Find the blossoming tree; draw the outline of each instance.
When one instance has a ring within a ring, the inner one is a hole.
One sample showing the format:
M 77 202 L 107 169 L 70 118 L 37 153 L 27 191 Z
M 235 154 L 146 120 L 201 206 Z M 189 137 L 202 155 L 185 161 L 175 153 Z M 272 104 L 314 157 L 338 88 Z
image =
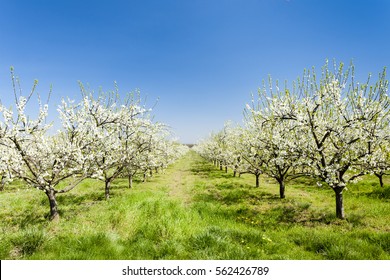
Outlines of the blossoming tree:
M 34 93 L 37 82 L 36 80 L 31 92 L 27 97 L 17 93 L 15 86 L 15 79 L 12 68 L 11 71 L 14 88 L 15 112 L 11 108 L 7 109 L 4 105 L 0 104 L 0 111 L 3 117 L 1 121 L 1 142 L 15 158 L 19 164 L 11 164 L 8 166 L 10 174 L 25 181 L 28 185 L 44 192 L 48 199 L 50 207 L 50 220 L 58 219 L 59 215 L 56 197 L 57 194 L 67 192 L 74 188 L 82 179 L 86 177 L 89 170 L 86 157 L 88 153 L 84 153 L 81 145 L 83 136 L 79 133 L 76 138 L 74 131 L 68 130 L 63 130 L 55 135 L 48 135 L 47 132 L 50 126 L 46 124 L 46 118 L 48 111 L 48 104 L 42 104 L 38 97 L 38 116 L 34 119 L 26 113 L 26 108 Z M 65 180 L 67 180 L 67 185 L 64 187 L 59 187 L 59 183 Z
M 289 179 L 295 178 L 303 174 L 303 164 L 299 148 L 299 142 L 302 138 L 297 133 L 294 122 L 287 120 L 279 121 L 274 114 L 275 110 L 285 106 L 285 102 L 290 102 L 287 90 L 283 93 L 278 91 L 270 96 L 267 96 L 267 92 L 265 89 L 259 93 L 259 99 L 257 104 L 247 105 L 246 112 L 246 122 L 247 135 L 251 138 L 250 142 L 250 147 L 257 155 L 261 155 L 262 163 L 259 167 L 261 172 L 276 180 L 279 185 L 280 198 L 285 198 L 285 182 Z M 272 86 L 270 86 L 271 90 L 272 93 Z
M 298 134 L 305 140 L 300 142 L 299 147 L 306 165 L 310 167 L 309 171 L 312 175 L 328 185 L 335 192 L 336 204 L 336 216 L 341 219 L 345 218 L 342 192 L 348 184 L 353 182 L 358 178 L 368 173 L 373 165 L 378 160 L 374 151 L 387 142 L 389 133 L 389 109 L 388 84 L 384 70 L 380 75 L 377 82 L 373 85 L 368 82 L 359 84 L 354 81 L 354 66 L 350 65 L 344 72 L 343 64 L 330 70 L 327 63 L 323 68 L 320 81 L 316 80 L 315 72 L 306 72 L 302 80 L 298 82 L 295 93 L 296 95 L 295 102 L 287 103 L 285 107 L 274 110 L 274 114 L 282 121 L 292 121 L 296 123 Z

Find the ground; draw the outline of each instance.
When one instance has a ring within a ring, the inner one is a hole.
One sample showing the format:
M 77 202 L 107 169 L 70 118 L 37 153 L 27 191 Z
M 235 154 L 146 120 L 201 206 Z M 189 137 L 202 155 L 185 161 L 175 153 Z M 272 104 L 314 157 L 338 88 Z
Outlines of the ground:
M 327 188 L 317 188 L 315 182 L 305 178 L 288 183 L 285 200 L 278 197 L 278 186 L 272 179 L 262 176 L 259 189 L 254 187 L 255 177 L 248 174 L 240 178 L 234 177 L 232 172 L 225 173 L 204 160 L 194 152 L 190 152 L 162 173 L 156 174 L 145 183 L 135 180 L 133 189 L 129 189 L 125 178 L 113 182 L 111 200 L 104 200 L 104 187 L 100 181 L 87 180 L 71 192 L 57 196 L 61 219 L 54 223 L 47 220 L 48 207 L 46 196 L 35 189 L 29 189 L 21 182 L 16 182 L 0 193 L 2 232 L 0 239 L 0 259 L 7 259 L 390 259 L 390 187 L 380 188 L 375 178 L 369 176 L 356 185 L 351 186 L 344 194 L 347 220 L 340 220 L 335 217 L 334 192 Z

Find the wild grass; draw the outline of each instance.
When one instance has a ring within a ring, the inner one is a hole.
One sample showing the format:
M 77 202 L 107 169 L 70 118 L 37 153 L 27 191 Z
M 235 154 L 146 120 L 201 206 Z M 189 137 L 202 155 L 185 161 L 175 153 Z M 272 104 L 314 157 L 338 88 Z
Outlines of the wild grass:
M 386 179 L 384 188 L 380 188 L 375 177 L 367 177 L 344 193 L 346 220 L 340 220 L 335 217 L 334 192 L 327 188 L 318 188 L 307 178 L 288 183 L 286 191 L 286 199 L 279 199 L 277 186 L 273 180 L 262 176 L 259 189 L 254 187 L 254 176 L 246 174 L 240 177 L 234 177 L 232 172 L 225 173 L 193 153 L 189 153 L 162 174 L 156 174 L 146 183 L 136 180 L 132 189 L 128 189 L 126 179 L 119 179 L 113 182 L 110 200 L 105 201 L 103 183 L 93 180 L 87 180 L 71 192 L 58 196 L 61 219 L 57 222 L 49 222 L 45 216 L 48 212 L 47 197 L 36 189 L 29 189 L 21 182 L 15 182 L 0 193 L 0 218 L 1 224 L 0 259 L 216 259 L 390 259 L 390 181 Z

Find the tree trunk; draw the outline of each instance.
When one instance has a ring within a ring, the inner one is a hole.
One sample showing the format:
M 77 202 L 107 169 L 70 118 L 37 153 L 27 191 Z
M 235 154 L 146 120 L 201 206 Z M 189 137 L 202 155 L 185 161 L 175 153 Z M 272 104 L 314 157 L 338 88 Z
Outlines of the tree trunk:
M 223 168 L 222 163 L 220 163 L 219 167 L 220 165 L 220 169 L 222 172 Z
M 50 190 L 46 190 L 45 192 L 49 200 L 50 206 L 50 219 L 51 221 L 55 220 L 59 220 L 58 206 L 57 203 L 54 189 L 48 189 Z
M 225 166 L 225 173 L 228 173 L 228 168 L 229 167 Z
M 131 173 L 128 177 L 128 187 L 131 188 L 133 187 L 133 176 Z
M 382 187 L 384 187 L 383 180 L 383 174 L 381 173 L 375 173 L 375 174 L 379 179 L 380 187 L 384 188 Z
M 285 187 L 284 180 L 278 180 L 279 184 L 279 188 L 280 196 L 281 199 L 285 198 Z
M 0 191 L 3 191 L 5 186 L 5 176 L 2 176 L 0 184 Z
M 143 182 L 146 182 L 147 181 L 147 177 L 146 172 L 144 172 L 143 177 Z
M 256 178 L 256 187 L 259 187 L 259 178 L 260 174 L 255 174 Z
M 106 180 L 105 183 L 105 197 L 107 201 L 110 197 L 110 188 L 111 180 Z
M 336 214 L 337 218 L 343 219 L 345 218 L 343 202 L 343 198 L 342 194 L 344 187 L 334 187 L 333 189 L 335 193 L 336 197 Z
M 237 171 L 235 170 L 234 169 L 233 176 L 233 177 L 237 177 L 236 176 Z

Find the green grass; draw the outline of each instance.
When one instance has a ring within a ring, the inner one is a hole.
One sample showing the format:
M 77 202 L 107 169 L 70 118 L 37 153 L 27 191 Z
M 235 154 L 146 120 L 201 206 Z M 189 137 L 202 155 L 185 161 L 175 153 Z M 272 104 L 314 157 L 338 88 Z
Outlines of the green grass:
M 240 259 L 390 259 L 390 181 L 385 181 L 386 188 L 380 188 L 376 178 L 369 176 L 344 192 L 346 220 L 340 220 L 335 217 L 334 194 L 329 188 L 317 188 L 311 180 L 305 178 L 288 183 L 286 190 L 286 199 L 278 199 L 278 187 L 272 179 L 261 176 L 260 188 L 254 188 L 254 176 L 233 177 L 232 172 L 225 173 L 191 152 L 167 169 L 164 174 L 156 174 L 146 183 L 135 180 L 134 189 L 127 189 L 127 179 L 119 179 L 113 182 L 110 201 L 104 200 L 104 183 L 88 179 L 71 192 L 57 196 L 61 217 L 58 222 L 48 222 L 48 204 L 46 195 L 34 189 L 29 189 L 21 182 L 15 182 L 0 193 L 0 218 L 1 222 L 0 259 Z

